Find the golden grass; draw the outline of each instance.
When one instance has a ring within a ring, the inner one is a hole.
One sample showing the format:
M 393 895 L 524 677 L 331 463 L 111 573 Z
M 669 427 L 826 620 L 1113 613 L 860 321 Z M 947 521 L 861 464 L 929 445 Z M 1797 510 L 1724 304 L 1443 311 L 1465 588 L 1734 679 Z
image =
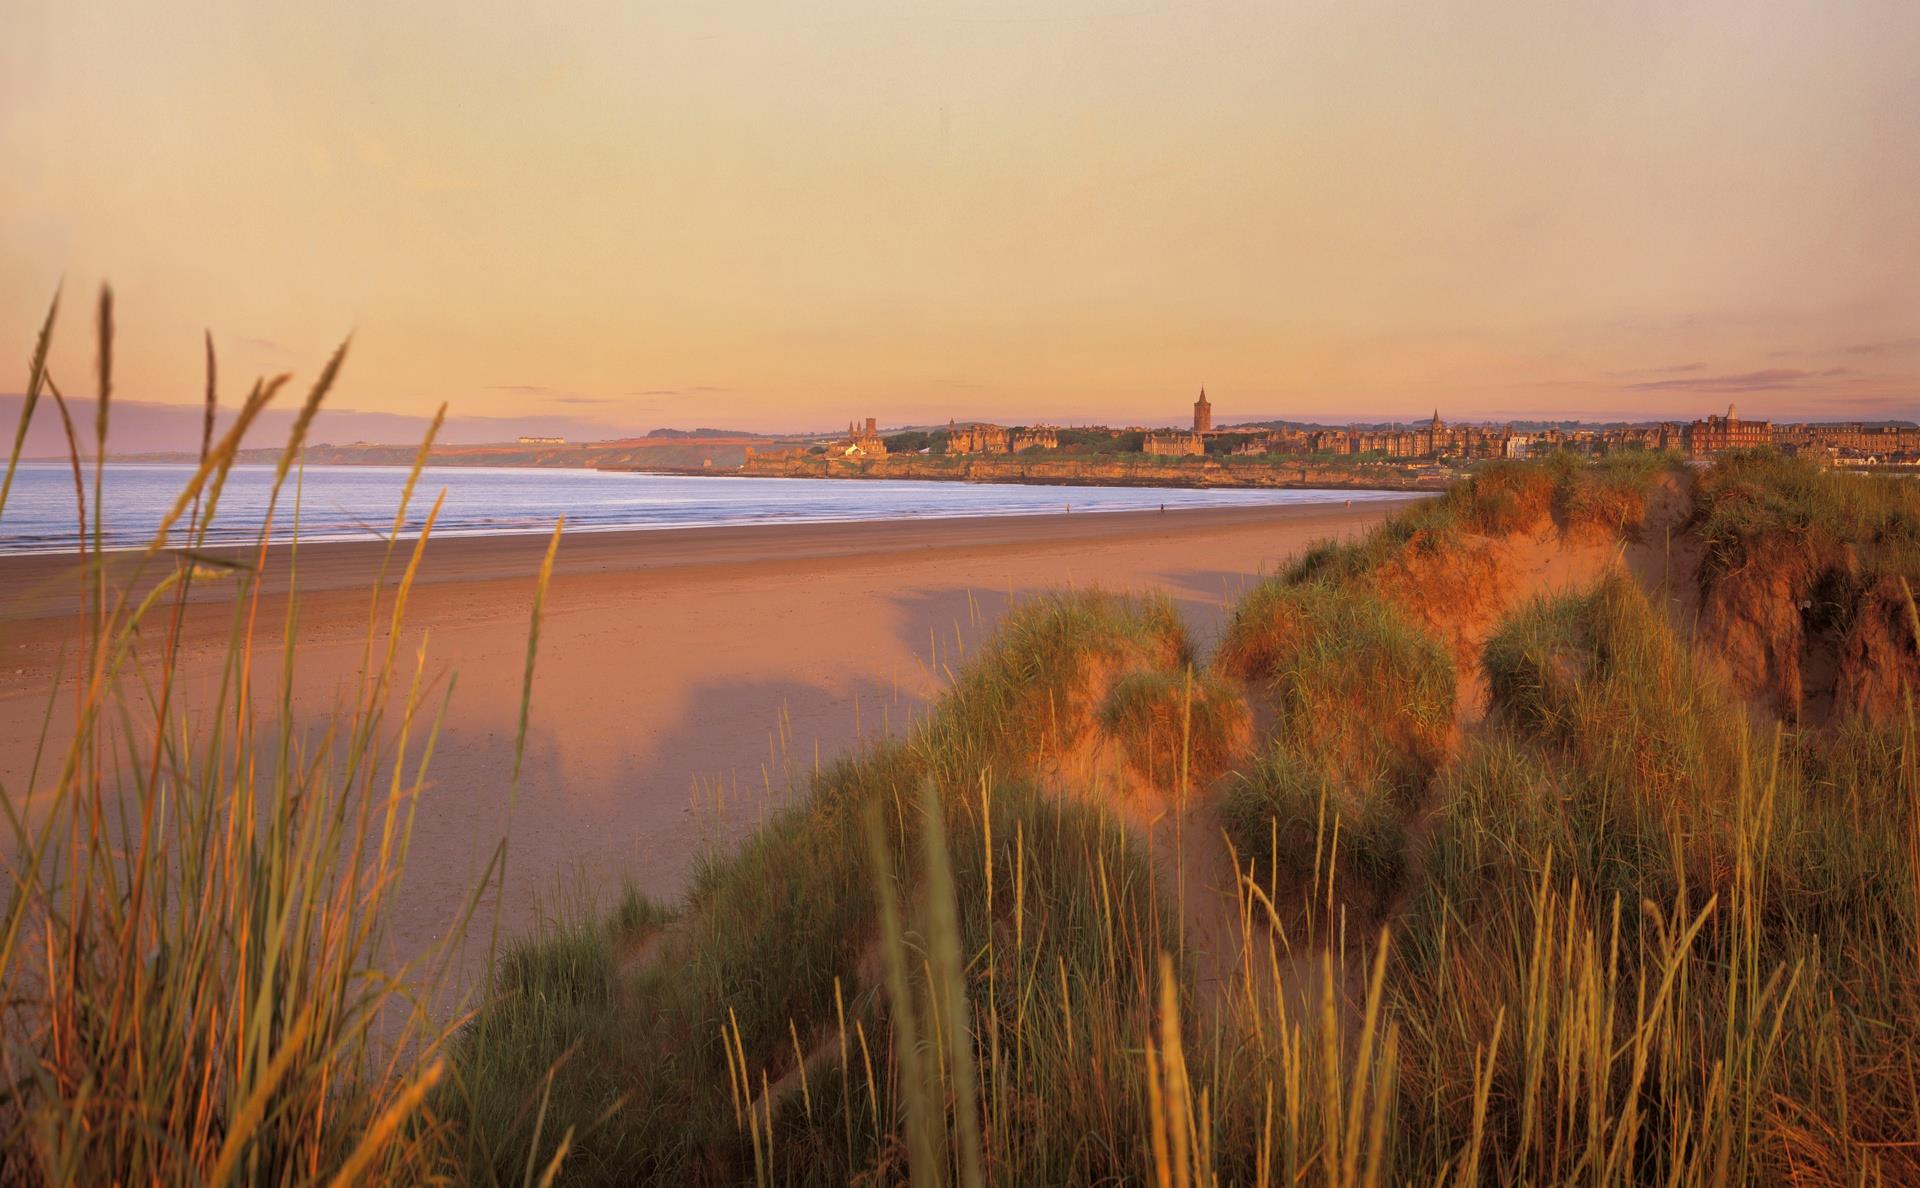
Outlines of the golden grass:
M 48 688 L 49 715 L 71 690 L 72 736 L 61 752 L 39 755 L 26 786 L 0 788 L 11 836 L 0 974 L 6 988 L 0 1130 L 0 1180 L 27 1183 L 353 1183 L 431 1178 L 444 1164 L 444 1134 L 422 1105 L 443 1073 L 448 1024 L 432 1012 L 451 953 L 444 947 L 396 962 L 384 935 L 440 722 L 423 660 L 398 656 L 399 630 L 434 518 L 409 549 L 397 540 L 431 434 L 410 477 L 369 613 L 362 678 L 353 698 L 317 729 L 302 733 L 285 715 L 298 661 L 292 647 L 298 596 L 288 596 L 284 675 L 276 688 L 257 679 L 263 575 L 298 555 L 267 547 L 306 433 L 343 364 L 345 345 L 325 365 L 296 414 L 257 544 L 235 559 L 202 553 L 243 434 L 290 377 L 257 381 L 222 436 L 211 436 L 216 374 L 209 345 L 207 448 L 157 534 L 112 580 L 102 546 L 101 477 L 111 420 L 112 295 L 103 290 L 98 310 L 94 484 L 76 499 L 82 582 L 89 594 L 79 646 Z M 190 590 L 212 570 L 237 584 L 218 688 L 211 701 L 188 706 L 181 691 L 180 639 Z M 46 364 L 57 302 L 41 333 L 0 500 L 2 518 L 28 420 L 44 394 L 59 404 L 77 484 L 82 466 L 64 396 Z

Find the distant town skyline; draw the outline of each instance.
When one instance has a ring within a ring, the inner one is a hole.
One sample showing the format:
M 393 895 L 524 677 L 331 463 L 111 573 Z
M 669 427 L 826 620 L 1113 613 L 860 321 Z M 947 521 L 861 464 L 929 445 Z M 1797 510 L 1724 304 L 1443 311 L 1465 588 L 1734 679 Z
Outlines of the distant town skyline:
M 1455 419 L 1687 420 L 1726 408 L 1779 420 L 1910 417 L 1920 405 L 1919 6 L 1893 0 L 1526 3 L 1366 9 L 1336 0 L 1118 9 L 1097 0 L 984 0 L 903 7 L 816 0 L 699 5 L 580 0 L 536 12 L 451 3 L 167 6 L 143 0 L 11 0 L 0 51 L 0 357 L 0 392 L 18 391 L 45 301 L 64 281 L 66 333 L 54 365 L 69 395 L 91 391 L 91 296 L 104 278 L 120 293 L 119 395 L 189 409 L 200 399 L 201 329 L 212 328 L 229 399 L 257 372 L 312 375 L 341 336 L 356 336 L 331 423 L 414 425 L 448 402 L 454 431 L 619 436 L 661 426 L 820 431 L 864 409 L 895 425 L 946 421 L 1172 423 L 1204 382 L 1224 422 Z

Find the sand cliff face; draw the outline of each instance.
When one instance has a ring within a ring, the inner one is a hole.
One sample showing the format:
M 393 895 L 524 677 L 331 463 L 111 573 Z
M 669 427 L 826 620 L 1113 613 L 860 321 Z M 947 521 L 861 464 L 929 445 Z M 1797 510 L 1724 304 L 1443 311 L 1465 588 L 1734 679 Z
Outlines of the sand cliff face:
M 1140 456 L 1074 457 L 982 457 L 904 456 L 865 460 L 790 455 L 749 458 L 738 473 L 752 476 L 860 479 L 904 479 L 1047 484 L 1255 488 L 1329 488 L 1439 490 L 1449 481 L 1444 475 L 1416 475 L 1398 467 L 1336 466 L 1313 462 L 1289 463 L 1218 460 L 1168 460 Z
M 1890 719 L 1901 710 L 1906 691 L 1920 688 L 1920 623 L 1906 589 L 1897 578 L 1883 577 L 1862 595 L 1851 624 L 1840 643 L 1835 690 L 1836 710 L 1877 719 Z
M 1906 584 L 1913 577 L 1916 502 L 1911 488 L 1895 481 L 1835 473 L 1786 460 L 1760 456 L 1726 461 L 1698 477 L 1695 513 L 1686 529 L 1701 545 L 1699 641 L 1720 659 L 1737 688 L 1788 723 L 1816 726 L 1853 718 L 1883 721 L 1903 711 L 1903 692 L 1920 680 L 1920 630 Z

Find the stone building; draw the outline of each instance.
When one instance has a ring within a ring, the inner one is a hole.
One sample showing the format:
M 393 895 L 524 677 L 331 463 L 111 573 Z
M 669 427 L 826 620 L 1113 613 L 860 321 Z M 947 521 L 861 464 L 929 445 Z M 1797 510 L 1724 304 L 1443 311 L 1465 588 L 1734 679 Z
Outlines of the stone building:
M 1392 458 L 1425 459 L 1488 459 L 1513 455 L 1516 436 L 1511 427 L 1495 428 L 1471 425 L 1447 425 L 1436 410 L 1430 420 L 1412 428 L 1351 428 L 1344 430 L 1316 430 L 1300 435 L 1299 450 L 1340 456 L 1376 453 Z
M 1773 435 L 1771 421 L 1742 421 L 1738 416 L 1736 407 L 1730 404 L 1726 417 L 1710 416 L 1702 421 L 1693 421 L 1685 433 L 1686 452 L 1690 458 L 1705 458 L 1727 450 L 1765 447 L 1772 444 Z
M 1212 432 L 1212 409 L 1203 386 L 1193 407 L 1193 432 L 1197 435 Z
M 1809 454 L 1825 453 L 1837 459 L 1862 460 L 1882 462 L 1909 462 L 1920 458 L 1920 429 L 1902 425 L 1868 425 L 1857 423 L 1809 423 L 1776 427 L 1774 435 L 1776 444 Z
M 1235 456 L 1258 456 L 1281 452 L 1273 434 L 1254 434 L 1246 437 L 1238 442 L 1230 452 Z
M 959 425 L 950 420 L 947 441 L 947 452 L 951 454 L 1007 454 L 1013 449 L 1009 430 L 1003 426 L 981 423 Z
M 1142 448 L 1143 454 L 1161 456 L 1202 456 L 1205 452 L 1205 441 L 1199 433 L 1183 434 L 1176 431 L 1149 431 L 1144 438 Z
M 888 456 L 888 450 L 877 429 L 877 418 L 867 417 L 863 426 L 850 422 L 847 442 L 843 443 L 838 452 L 848 458 L 884 458 Z
M 1354 451 L 1353 435 L 1347 430 L 1315 430 L 1307 434 L 1309 452 L 1339 456 L 1351 455 Z
M 1012 437 L 1011 450 L 1016 453 L 1031 449 L 1055 450 L 1059 447 L 1057 432 L 1055 428 L 1047 426 L 1033 426 L 1016 432 Z

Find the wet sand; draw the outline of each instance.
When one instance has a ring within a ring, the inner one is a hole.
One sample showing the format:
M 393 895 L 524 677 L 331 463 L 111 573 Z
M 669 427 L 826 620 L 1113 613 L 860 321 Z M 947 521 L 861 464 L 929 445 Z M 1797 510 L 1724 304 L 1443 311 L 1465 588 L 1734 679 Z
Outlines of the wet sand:
M 920 714 L 1012 599 L 1067 585 L 1167 592 L 1205 648 L 1243 588 L 1317 539 L 1359 533 L 1405 504 L 1395 500 L 1339 505 L 580 534 L 563 540 L 543 622 L 521 789 L 513 818 L 503 928 L 511 934 L 587 900 L 607 900 L 625 878 L 662 899 L 679 895 L 704 849 L 729 846 L 789 798 L 789 779 Z M 544 537 L 439 539 L 428 546 L 397 652 L 409 673 L 424 642 L 426 678 L 454 686 L 415 832 L 395 942 L 421 946 L 443 932 L 507 824 L 508 787 L 534 581 Z M 274 709 L 291 560 L 298 566 L 294 719 L 311 731 L 357 681 L 381 544 L 348 542 L 272 550 L 258 610 L 256 707 Z M 0 778 L 12 794 L 25 786 L 55 667 L 78 633 L 72 558 L 0 557 Z M 190 704 L 212 698 L 234 610 L 230 582 L 201 583 L 185 618 L 182 691 Z M 53 714 L 49 746 L 61 747 L 65 714 Z

